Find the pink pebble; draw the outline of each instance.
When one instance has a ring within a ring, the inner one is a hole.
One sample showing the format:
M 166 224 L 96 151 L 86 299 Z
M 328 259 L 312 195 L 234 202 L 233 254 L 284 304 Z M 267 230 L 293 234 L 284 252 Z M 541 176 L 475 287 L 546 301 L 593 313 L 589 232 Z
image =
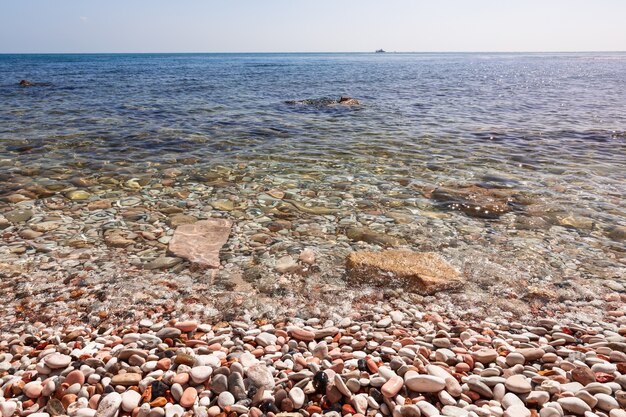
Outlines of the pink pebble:
M 391 398 L 395 396 L 400 390 L 404 386 L 404 382 L 403 378 L 397 375 L 393 375 L 382 387 L 381 392 L 385 398 Z
M 43 390 L 43 385 L 38 381 L 33 381 L 26 384 L 25 385 L 23 389 L 24 394 L 30 398 L 35 399 L 40 397 Z
M 171 365 L 171 359 L 169 358 L 161 358 L 157 363 L 157 369 L 165 371 L 169 370 L 169 369 Z
M 179 402 L 182 407 L 188 408 L 192 407 L 194 405 L 198 395 L 196 389 L 192 387 L 188 387 L 183 393 Z
M 78 370 L 74 370 L 67 375 L 65 380 L 64 382 L 71 386 L 77 383 L 81 385 L 83 385 L 85 381 L 85 377 L 83 373 L 82 372 Z
M 172 378 L 172 383 L 177 383 L 181 385 L 185 385 L 189 380 L 189 374 L 185 372 L 174 375 Z
M 89 400 L 88 404 L 89 408 L 96 410 L 97 410 L 98 404 L 101 397 L 101 395 L 99 394 L 94 394 Z
M 301 328 L 295 327 L 294 327 L 289 332 L 294 339 L 304 341 L 311 341 L 315 339 L 315 334 L 312 332 Z
M 208 410 L 208 416 L 210 417 L 214 417 L 221 413 L 222 409 L 218 406 L 211 406 Z M 259 417 L 258 415 L 257 417 Z
M 198 324 L 194 321 L 183 321 L 175 324 L 174 327 L 182 331 L 183 332 L 189 332 L 193 331 L 197 328 Z

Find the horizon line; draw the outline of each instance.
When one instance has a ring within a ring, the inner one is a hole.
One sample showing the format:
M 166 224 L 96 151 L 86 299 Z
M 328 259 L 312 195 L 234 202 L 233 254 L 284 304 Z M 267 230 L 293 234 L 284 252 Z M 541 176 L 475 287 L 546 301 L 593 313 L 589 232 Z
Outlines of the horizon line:
M 174 51 L 165 51 L 137 52 L 133 51 L 121 52 L 0 52 L 0 55 L 90 55 L 105 54 L 112 55 L 133 54 L 137 55 L 142 54 L 239 54 L 371 54 L 377 53 L 373 50 L 371 51 Z M 383 51 L 387 54 L 478 54 L 483 53 L 504 54 L 508 53 L 513 54 L 518 54 L 525 53 L 530 54 L 553 53 L 559 54 L 562 53 L 626 53 L 626 50 L 560 50 L 528 51 L 517 50 L 505 51 L 501 50 L 483 51 L 478 50 L 476 51 Z

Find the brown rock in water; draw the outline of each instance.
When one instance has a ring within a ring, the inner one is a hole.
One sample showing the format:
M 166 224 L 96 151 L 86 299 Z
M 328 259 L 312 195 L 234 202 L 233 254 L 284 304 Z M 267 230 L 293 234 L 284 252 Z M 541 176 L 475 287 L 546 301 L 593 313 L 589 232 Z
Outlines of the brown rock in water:
M 406 243 L 403 239 L 380 232 L 375 231 L 364 227 L 352 227 L 347 229 L 345 233 L 348 238 L 354 241 L 361 241 L 386 247 L 394 247 L 402 245 Z
M 345 96 L 341 96 L 338 102 L 339 104 L 349 106 L 356 106 L 360 105 L 360 102 L 357 100 L 353 98 Z
M 448 209 L 460 211 L 472 217 L 491 219 L 495 219 L 511 211 L 514 201 L 513 197 L 514 191 L 507 189 L 484 188 L 474 185 L 459 188 L 441 187 L 434 190 L 430 193 L 430 197 Z
M 133 244 L 134 244 L 134 241 L 126 238 L 124 235 L 124 233 L 118 230 L 115 230 L 105 233 L 104 240 L 106 245 L 111 247 L 120 248 L 124 248 Z
M 443 290 L 456 288 L 463 284 L 463 279 L 457 270 L 444 260 L 440 255 L 430 252 L 418 252 L 398 250 L 388 250 L 379 252 L 353 252 L 346 258 L 346 270 L 349 281 L 356 284 L 364 284 L 380 286 L 391 288 L 401 288 L 427 295 Z
M 179 257 L 186 259 L 203 267 L 215 268 L 220 267 L 219 252 L 223 245 L 227 242 L 232 224 L 231 220 L 214 218 L 206 220 L 199 221 L 193 224 L 187 224 L 179 226 L 175 231 L 173 236 L 169 244 L 169 251 Z
M 175 214 L 171 216 L 170 216 L 168 220 L 168 223 L 170 227 L 175 228 L 182 225 L 195 223 L 198 219 L 195 217 L 190 215 L 180 214 Z

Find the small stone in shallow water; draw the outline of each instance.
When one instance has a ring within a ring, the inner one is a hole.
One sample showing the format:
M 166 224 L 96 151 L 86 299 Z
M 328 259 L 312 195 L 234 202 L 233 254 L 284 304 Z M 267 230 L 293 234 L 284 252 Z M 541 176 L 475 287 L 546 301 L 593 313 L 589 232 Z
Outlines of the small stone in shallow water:
M 8 221 L 12 223 L 23 223 L 31 219 L 34 214 L 32 210 L 28 209 L 16 209 L 3 214 Z
M 74 190 L 66 193 L 66 197 L 71 200 L 74 201 L 88 200 L 91 196 L 89 193 L 83 190 Z
M 280 258 L 276 261 L 275 268 L 277 272 L 282 273 L 291 273 L 296 271 L 299 269 L 299 265 L 291 256 L 287 255 Z
M 378 245 L 385 247 L 395 247 L 400 246 L 406 243 L 403 239 L 362 227 L 351 227 L 346 230 L 346 236 L 353 241 L 361 241 Z
M 182 214 L 175 214 L 168 218 L 169 227 L 176 228 L 179 226 L 187 224 L 193 224 L 197 222 L 199 220 L 194 216 L 193 216 Z
M 313 265 L 315 262 L 315 253 L 312 249 L 308 248 L 306 248 L 300 253 L 299 258 L 300 261 L 306 264 Z

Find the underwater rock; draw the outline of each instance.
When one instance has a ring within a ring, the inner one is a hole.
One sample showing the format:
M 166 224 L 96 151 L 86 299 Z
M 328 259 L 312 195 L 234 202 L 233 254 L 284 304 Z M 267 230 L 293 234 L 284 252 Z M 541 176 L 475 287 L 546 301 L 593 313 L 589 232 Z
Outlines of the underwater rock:
M 212 218 L 211 219 L 199 221 L 193 224 L 185 224 L 177 227 L 169 244 L 169 251 L 179 257 L 186 259 L 203 267 L 216 268 L 220 266 L 219 252 L 223 245 L 227 242 L 232 225 L 231 221 L 227 219 Z
M 18 85 L 22 87 L 27 87 L 44 86 L 48 86 L 51 84 L 49 83 L 40 83 L 32 82 L 28 80 L 24 79 L 23 79 L 19 81 Z
M 360 102 L 356 99 L 349 97 L 345 96 L 341 96 L 338 102 L 338 104 L 349 106 L 356 106 L 360 105 Z
M 284 103 L 294 105 L 305 105 L 323 107 L 330 107 L 338 105 L 347 106 L 359 106 L 361 103 L 356 99 L 346 96 L 342 96 L 337 100 L 329 98 L 312 99 L 298 100 L 289 100 Z
M 460 211 L 471 217 L 490 219 L 496 219 L 512 210 L 513 206 L 516 202 L 514 198 L 514 191 L 509 189 L 495 188 L 485 188 L 475 185 L 456 188 L 448 187 L 439 187 L 429 193 L 429 197 L 437 202 L 446 209 Z
M 367 243 L 376 244 L 385 247 L 394 247 L 402 245 L 406 243 L 403 239 L 363 227 L 351 227 L 346 230 L 346 236 L 353 241 L 362 241 Z
M 426 295 L 432 294 L 439 291 L 457 288 L 462 285 L 464 280 L 457 270 L 453 267 L 438 254 L 431 252 L 417 252 L 402 250 L 387 250 L 379 252 L 368 252 L 362 251 L 350 253 L 346 260 L 346 266 L 347 278 L 351 283 L 372 285 L 390 288 L 400 288 Z

